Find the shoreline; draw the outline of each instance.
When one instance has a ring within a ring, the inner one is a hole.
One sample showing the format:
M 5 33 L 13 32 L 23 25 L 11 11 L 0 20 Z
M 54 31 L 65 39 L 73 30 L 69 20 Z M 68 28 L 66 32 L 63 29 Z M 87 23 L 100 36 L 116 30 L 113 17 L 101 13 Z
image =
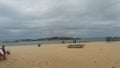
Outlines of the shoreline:
M 35 45 L 40 43 L 43 44 L 61 44 L 62 42 L 62 40 L 48 40 L 44 41 L 31 41 L 17 42 L 5 43 L 4 44 L 1 40 L 0 45 L 5 45 L 12 46 L 15 45 L 13 46 L 20 45 Z M 76 40 L 77 43 L 82 42 L 104 42 L 105 40 L 100 41 L 99 39 L 99 41 L 95 40 L 97 41 L 93 40 L 95 41 L 92 40 L 92 41 L 88 39 L 89 40 Z M 64 40 L 65 43 L 73 43 L 73 40 Z

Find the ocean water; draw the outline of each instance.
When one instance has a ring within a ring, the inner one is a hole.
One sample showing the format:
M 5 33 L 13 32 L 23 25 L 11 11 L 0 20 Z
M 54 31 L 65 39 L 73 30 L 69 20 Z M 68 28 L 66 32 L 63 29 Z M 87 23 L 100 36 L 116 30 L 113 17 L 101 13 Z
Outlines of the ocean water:
M 62 40 L 45 40 L 43 41 L 26 41 L 14 42 L 10 42 L 6 43 L 8 42 L 4 43 L 2 42 L 4 41 L 0 41 L 0 46 L 4 45 L 9 46 L 21 46 L 25 45 L 23 46 L 27 45 L 25 46 L 30 45 L 36 45 L 37 46 L 39 44 L 61 44 L 62 42 Z M 80 38 L 82 39 L 78 39 L 77 42 L 81 41 L 82 42 L 90 42 L 101 41 L 105 41 L 105 38 Z M 64 40 L 66 44 L 67 43 L 73 43 L 73 40 Z

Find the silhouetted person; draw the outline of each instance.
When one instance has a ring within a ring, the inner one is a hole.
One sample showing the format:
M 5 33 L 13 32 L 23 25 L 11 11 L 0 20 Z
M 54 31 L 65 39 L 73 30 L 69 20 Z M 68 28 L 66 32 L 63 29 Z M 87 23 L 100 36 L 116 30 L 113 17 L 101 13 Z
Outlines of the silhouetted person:
M 42 46 L 40 45 L 42 44 L 38 44 L 38 47 Z
M 1 48 L 5 55 L 6 55 L 6 52 L 5 45 L 3 45 L 2 48 Z
M 4 59 L 6 59 L 6 50 L 4 44 L 1 49 L 0 47 L 0 55 L 3 56 Z
M 65 42 L 63 39 L 62 41 L 63 45 Z

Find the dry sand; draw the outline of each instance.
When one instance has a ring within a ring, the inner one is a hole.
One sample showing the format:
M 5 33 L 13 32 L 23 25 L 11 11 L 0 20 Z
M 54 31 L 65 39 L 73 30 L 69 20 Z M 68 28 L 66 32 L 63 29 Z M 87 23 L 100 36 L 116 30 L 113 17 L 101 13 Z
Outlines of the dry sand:
M 67 48 L 67 45 L 69 44 L 56 44 L 42 45 L 41 47 L 37 47 L 37 45 L 33 46 L 15 46 L 5 47 L 11 51 L 11 55 L 9 55 L 7 56 L 7 60 L 0 60 L 0 68 L 120 68 L 120 42 L 107 43 L 103 42 L 90 42 L 85 44 L 84 48 Z

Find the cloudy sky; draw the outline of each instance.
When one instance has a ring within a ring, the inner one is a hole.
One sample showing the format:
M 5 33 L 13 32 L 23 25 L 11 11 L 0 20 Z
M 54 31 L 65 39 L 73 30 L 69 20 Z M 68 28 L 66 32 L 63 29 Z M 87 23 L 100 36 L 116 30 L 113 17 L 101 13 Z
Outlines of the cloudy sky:
M 16 39 L 35 38 L 40 38 L 57 36 L 80 37 L 97 37 L 116 36 L 120 36 L 120 0 L 0 0 L 0 39 Z

